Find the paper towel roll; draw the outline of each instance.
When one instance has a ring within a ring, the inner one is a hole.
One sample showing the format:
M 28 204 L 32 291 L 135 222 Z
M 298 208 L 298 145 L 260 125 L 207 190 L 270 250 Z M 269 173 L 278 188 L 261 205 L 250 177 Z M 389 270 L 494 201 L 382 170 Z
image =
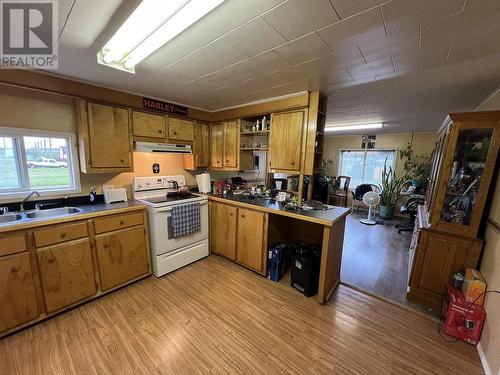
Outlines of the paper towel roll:
M 210 193 L 211 190 L 210 175 L 209 173 L 201 173 L 203 174 L 196 175 L 196 179 L 198 187 L 200 193 Z

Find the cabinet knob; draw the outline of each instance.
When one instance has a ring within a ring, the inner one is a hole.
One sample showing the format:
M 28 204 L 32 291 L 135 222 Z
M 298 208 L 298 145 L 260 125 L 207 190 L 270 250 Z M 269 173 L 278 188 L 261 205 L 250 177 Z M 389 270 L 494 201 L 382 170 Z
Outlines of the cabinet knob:
M 173 134 L 176 135 L 177 135 L 177 132 L 174 131 Z
M 226 163 L 229 163 L 229 161 L 230 160 L 226 159 Z
M 102 246 L 106 249 L 110 247 L 109 246 L 108 244 L 104 244 L 104 246 Z
M 161 134 L 162 134 L 162 130 L 157 131 Z
M 62 239 L 66 238 L 67 234 L 68 233 L 61 233 L 60 236 L 61 240 Z
M 229 213 L 229 216 L 233 216 L 233 213 Z
M 21 268 L 20 265 L 15 265 L 17 266 L 12 267 L 11 272 L 13 273 L 17 273 L 20 269 Z
M 119 223 L 120 225 L 124 225 L 124 221 L 122 219 Z
M 50 256 L 48 260 L 48 263 L 51 264 L 55 262 L 55 258 L 54 256 Z
M 126 161 L 124 159 L 120 159 L 120 162 L 123 163 Z
M 295 161 L 291 161 L 291 165 L 295 165 Z
M 240 216 L 243 218 L 245 218 L 245 215 L 243 214 Z

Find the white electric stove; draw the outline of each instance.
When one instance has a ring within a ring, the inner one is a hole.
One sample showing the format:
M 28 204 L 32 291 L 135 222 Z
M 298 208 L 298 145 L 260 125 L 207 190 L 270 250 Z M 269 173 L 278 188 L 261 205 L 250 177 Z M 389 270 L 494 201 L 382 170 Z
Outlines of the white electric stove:
M 208 201 L 207 197 L 194 195 L 186 192 L 176 194 L 174 180 L 180 188 L 186 187 L 185 177 L 181 175 L 175 176 L 141 177 L 134 178 L 133 190 L 135 199 L 144 203 L 148 206 L 149 233 L 153 274 L 158 277 L 162 276 L 177 269 L 209 255 L 209 244 L 208 240 L 209 234 Z M 193 202 L 200 202 L 201 230 L 185 236 L 174 238 L 171 220 L 172 206 Z

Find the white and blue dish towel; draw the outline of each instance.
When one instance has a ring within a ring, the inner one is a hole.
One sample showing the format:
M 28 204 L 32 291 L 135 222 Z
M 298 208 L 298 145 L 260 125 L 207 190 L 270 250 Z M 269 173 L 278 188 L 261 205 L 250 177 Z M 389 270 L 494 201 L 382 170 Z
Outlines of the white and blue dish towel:
M 172 209 L 172 221 L 173 237 L 176 238 L 184 236 L 201 230 L 200 207 L 200 202 L 194 202 L 192 203 L 174 205 Z

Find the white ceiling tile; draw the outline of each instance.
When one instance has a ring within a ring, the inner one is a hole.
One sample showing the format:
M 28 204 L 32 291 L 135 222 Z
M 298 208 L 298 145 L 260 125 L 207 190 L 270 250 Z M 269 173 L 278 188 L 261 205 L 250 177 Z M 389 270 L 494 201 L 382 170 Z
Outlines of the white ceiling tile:
M 371 41 L 386 36 L 382 18 L 379 7 L 374 9 L 361 13 L 353 17 L 336 23 L 319 31 L 319 34 L 332 50 L 341 49 L 351 47 L 361 43 Z
M 215 11 L 223 16 L 235 24 L 238 25 L 242 24 L 247 21 L 262 14 L 263 13 L 284 2 L 286 0 L 228 0 L 219 6 Z
M 258 75 L 254 71 L 250 70 L 244 62 L 240 63 L 233 65 L 229 66 L 223 69 L 216 72 L 217 76 L 221 77 L 226 80 L 233 83 L 240 82 L 249 79 L 254 78 Z
M 386 25 L 388 34 L 391 35 L 403 32 L 411 31 L 425 23 L 429 22 L 433 20 L 448 16 L 462 10 L 464 0 L 421 0 L 417 1 L 411 0 L 394 0 L 382 5 L 382 11 Z
M 393 60 L 389 58 L 365 64 L 354 66 L 347 68 L 347 70 L 355 80 L 380 75 L 391 73 L 395 72 L 392 61 Z
M 386 0 L 330 0 L 335 9 L 341 18 L 343 19 L 353 15 L 369 9 L 388 1 Z
M 279 45 L 288 42 L 283 37 L 266 22 L 261 18 L 257 18 L 243 25 L 226 35 L 223 39 L 234 47 L 244 52 L 249 56 L 253 56 L 271 49 Z
M 269 23 L 288 40 L 292 40 L 306 34 L 319 29 L 325 27 L 338 21 L 339 19 L 329 1 L 330 0 L 310 0 L 306 1 L 300 0 L 289 0 L 262 16 Z
M 251 79 L 240 82 L 238 86 L 247 91 L 251 92 L 263 89 L 288 83 L 290 83 L 290 79 L 285 76 L 279 72 L 275 72 L 273 73 L 261 76 Z
M 321 66 L 322 70 L 327 71 L 333 70 L 350 66 L 362 64 L 366 62 L 361 53 L 358 47 L 354 47 L 338 50 L 323 57 L 317 59 L 317 63 Z
M 295 40 L 274 50 L 290 64 L 297 64 L 303 62 L 329 54 L 331 52 L 329 48 L 315 32 L 313 33 Z
M 241 63 L 249 69 L 255 72 L 260 75 L 267 74 L 286 67 L 291 65 L 280 56 L 272 51 L 270 51 L 253 57 Z
M 392 35 L 361 43 L 359 47 L 365 59 L 369 62 L 400 55 L 406 53 L 413 52 L 419 48 L 419 36 L 418 29 L 416 28 L 409 32 Z
M 491 2 L 466 9 L 465 11 L 437 20 L 428 23 L 422 26 L 422 46 L 432 42 L 434 38 L 444 39 L 450 42 L 456 38 L 462 38 L 486 33 L 492 30 L 498 18 L 500 11 L 500 2 Z
M 316 61 L 314 60 L 292 66 L 279 71 L 284 75 L 291 81 L 297 81 L 302 80 L 308 78 L 316 78 L 325 73 L 324 72 Z
M 206 16 L 152 54 L 141 63 L 147 67 L 153 69 L 160 69 L 175 62 L 218 38 L 233 29 L 235 25 L 220 15 L 215 12 L 212 12 Z

